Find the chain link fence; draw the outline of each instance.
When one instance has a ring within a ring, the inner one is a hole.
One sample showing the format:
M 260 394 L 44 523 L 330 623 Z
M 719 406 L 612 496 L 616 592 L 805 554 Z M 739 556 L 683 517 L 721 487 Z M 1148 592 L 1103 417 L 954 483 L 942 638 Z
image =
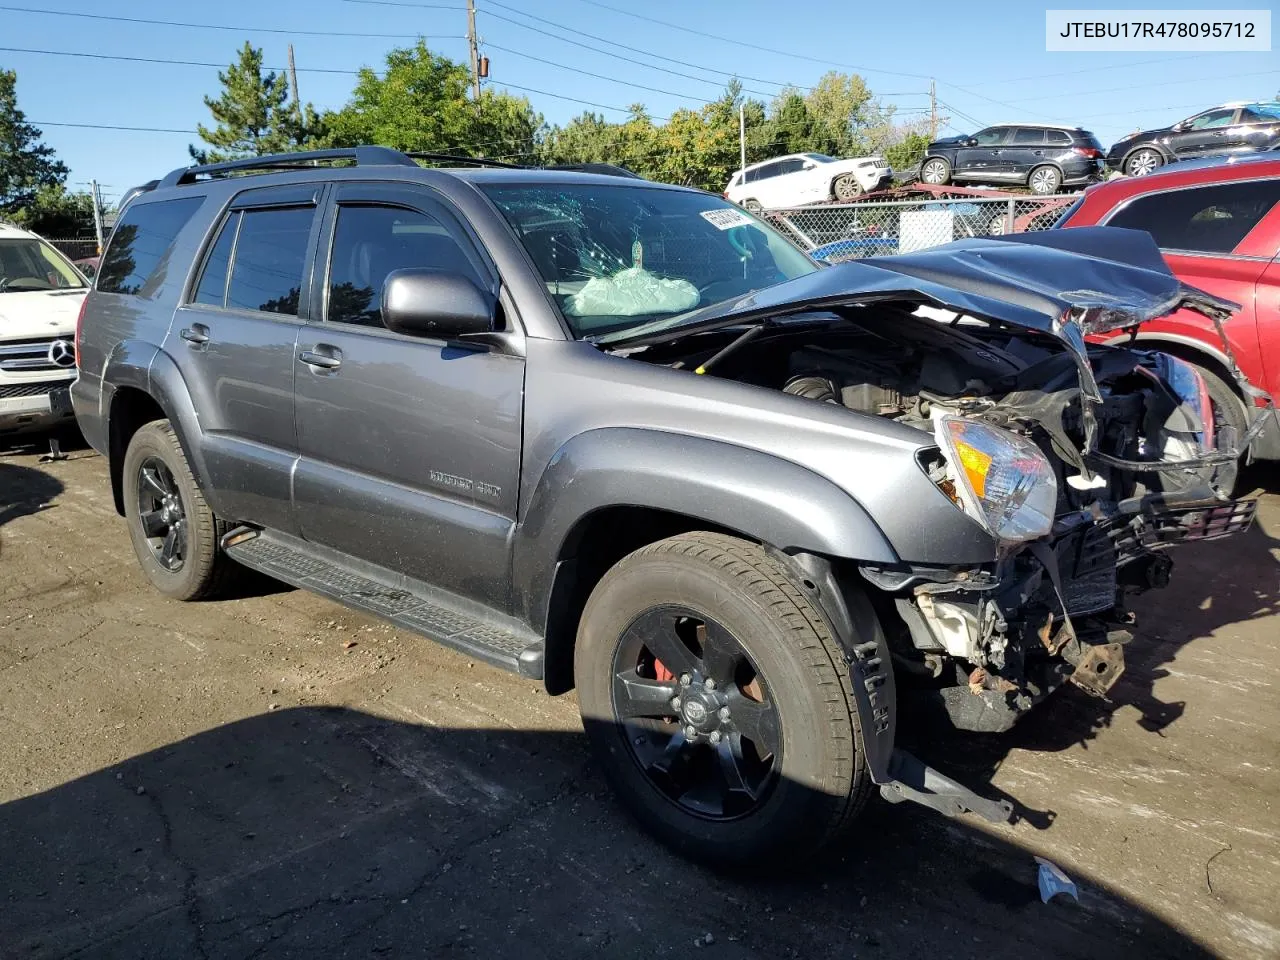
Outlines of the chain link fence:
M 765 211 L 765 216 L 809 251 L 816 258 L 832 262 L 851 259 L 911 252 L 960 239 L 1048 229 L 1077 197 L 1066 195 L 1047 197 L 1024 196 L 1001 198 L 934 199 L 854 202 L 843 204 L 829 204 Z

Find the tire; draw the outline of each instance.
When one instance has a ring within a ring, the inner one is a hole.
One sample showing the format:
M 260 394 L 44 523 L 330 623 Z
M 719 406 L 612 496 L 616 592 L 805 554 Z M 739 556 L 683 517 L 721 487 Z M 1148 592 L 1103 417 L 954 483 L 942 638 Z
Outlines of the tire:
M 832 184 L 832 196 L 834 200 L 847 201 L 857 198 L 864 192 L 862 186 L 854 175 L 851 173 L 835 178 Z
M 1049 165 L 1042 165 L 1031 170 L 1028 175 L 1027 184 L 1032 193 L 1039 195 L 1054 195 L 1062 185 L 1062 174 L 1057 168 Z
M 1214 410 L 1215 427 L 1219 430 L 1226 426 L 1234 429 L 1237 441 L 1247 432 L 1249 425 L 1248 410 L 1240 397 L 1217 372 L 1198 365 L 1192 364 L 1204 379 Z M 1228 495 L 1232 494 L 1236 485 L 1240 469 L 1240 461 L 1219 467 L 1217 478 L 1218 485 Z
M 1130 176 L 1143 176 L 1148 175 L 1163 166 L 1165 162 L 1163 155 L 1157 150 L 1150 148 L 1141 148 L 1129 154 L 1125 159 L 1123 165 L 1124 172 Z
M 744 209 L 748 212 L 758 216 L 763 213 L 763 208 L 759 201 L 753 198 L 744 201 L 742 205 Z
M 925 160 L 921 167 L 920 174 L 921 182 L 937 185 L 944 185 L 950 181 L 952 171 L 949 162 L 942 158 L 936 157 Z
M 1005 215 L 1000 215 L 991 219 L 988 225 L 987 231 L 987 235 L 992 236 L 1001 236 L 1008 232 L 1008 217 Z
M 219 539 L 230 527 L 213 515 L 196 483 L 184 453 L 167 419 L 144 424 L 132 437 L 124 457 L 122 477 L 126 518 L 134 550 L 144 574 L 159 592 L 174 599 L 186 601 L 211 598 L 224 591 L 243 569 L 219 551 Z M 176 562 L 165 553 L 172 532 Z M 149 531 L 160 535 L 149 537 L 144 525 L 144 514 L 154 524 Z M 177 511 L 164 516 L 163 504 L 176 505 Z
M 651 832 L 682 855 L 716 866 L 760 866 L 785 858 L 793 862 L 836 838 L 862 808 L 871 790 L 847 664 L 823 618 L 781 568 L 757 545 L 720 534 L 698 531 L 659 541 L 630 554 L 607 572 L 590 596 L 580 623 L 575 654 L 575 675 L 584 725 L 598 762 L 624 806 Z M 768 772 L 753 790 L 721 791 L 721 810 L 703 793 L 684 791 L 676 776 L 731 782 L 723 755 L 739 750 L 746 761 L 766 755 L 753 745 L 770 743 L 763 717 L 770 717 L 777 747 L 767 756 Z M 649 718 L 669 709 L 678 719 L 625 720 L 617 691 L 636 687 L 647 695 L 624 702 L 646 706 Z M 721 696 L 720 721 L 725 740 L 690 725 L 716 713 L 709 696 Z M 697 679 L 727 661 L 734 663 L 728 686 Z M 692 631 L 704 662 L 676 634 Z M 670 673 L 658 657 L 676 647 Z M 731 661 L 723 654 L 733 640 L 740 658 Z M 664 698 L 672 692 L 685 698 L 676 707 Z M 635 665 L 627 655 L 643 639 Z M 672 631 L 650 628 L 670 621 Z M 702 667 L 680 665 L 686 657 Z M 637 735 L 637 723 L 651 724 Z M 647 667 L 655 679 L 643 679 Z

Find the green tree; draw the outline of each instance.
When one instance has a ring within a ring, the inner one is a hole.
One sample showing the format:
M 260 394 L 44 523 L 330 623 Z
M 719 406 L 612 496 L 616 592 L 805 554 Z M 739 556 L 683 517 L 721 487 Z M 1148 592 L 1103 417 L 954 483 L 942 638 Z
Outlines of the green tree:
M 47 237 L 66 238 L 92 236 L 94 224 L 93 200 L 89 192 L 69 192 L 60 184 L 47 184 L 40 187 L 23 206 L 13 213 L 12 218 L 18 225 Z
M 287 78 L 273 71 L 263 71 L 263 50 L 246 42 L 239 52 L 238 60 L 218 75 L 223 90 L 216 99 L 206 96 L 204 102 L 217 124 L 212 130 L 199 123 L 196 129 L 208 148 L 191 145 L 188 150 L 198 164 L 314 148 L 326 145 L 325 122 L 310 103 L 301 107 L 291 101 Z
M 41 130 L 26 121 L 24 113 L 17 107 L 16 90 L 17 72 L 0 69 L 0 213 L 11 215 L 32 203 L 41 190 L 64 185 L 68 172 L 67 167 L 56 159 L 54 149 L 43 143 Z
M 908 131 L 899 141 L 888 146 L 884 151 L 884 156 L 896 174 L 903 174 L 920 163 L 923 159 L 930 140 L 927 134 L 916 131 Z
M 483 90 L 478 102 L 467 97 L 471 78 L 467 67 L 446 57 L 432 53 L 421 39 L 413 48 L 394 49 L 387 55 L 385 73 L 380 77 L 370 68 L 361 69 L 350 101 L 329 120 L 334 145 L 378 144 L 409 152 L 440 152 L 506 158 L 524 162 L 537 152 L 544 122 L 526 99 L 503 91 Z

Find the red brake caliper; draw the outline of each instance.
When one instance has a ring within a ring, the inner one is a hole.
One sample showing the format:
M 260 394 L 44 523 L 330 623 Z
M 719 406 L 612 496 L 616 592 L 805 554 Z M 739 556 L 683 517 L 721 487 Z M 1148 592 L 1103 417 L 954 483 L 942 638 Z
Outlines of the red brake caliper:
M 654 665 L 655 679 L 659 682 L 667 682 L 674 679 L 674 675 L 671 671 L 667 669 L 663 663 L 655 658 Z

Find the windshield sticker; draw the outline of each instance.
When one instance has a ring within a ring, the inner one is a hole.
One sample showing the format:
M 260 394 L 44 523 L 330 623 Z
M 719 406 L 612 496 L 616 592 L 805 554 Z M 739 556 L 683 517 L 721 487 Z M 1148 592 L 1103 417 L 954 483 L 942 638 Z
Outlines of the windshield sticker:
M 702 218 L 723 232 L 736 227 L 753 225 L 754 221 L 743 212 L 729 208 L 723 208 L 714 210 L 700 211 Z

